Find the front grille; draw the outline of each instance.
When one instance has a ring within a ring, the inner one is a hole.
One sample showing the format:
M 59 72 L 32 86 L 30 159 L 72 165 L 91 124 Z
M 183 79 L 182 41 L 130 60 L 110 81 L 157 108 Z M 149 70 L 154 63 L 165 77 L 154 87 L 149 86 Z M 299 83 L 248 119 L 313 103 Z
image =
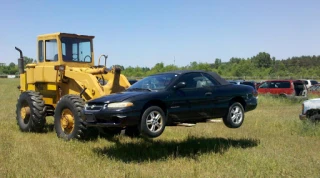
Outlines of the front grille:
M 93 103 L 89 103 L 85 105 L 85 110 L 92 111 L 97 111 L 103 109 L 104 105 L 106 108 L 106 104 L 100 104 L 102 103 L 97 104 Z

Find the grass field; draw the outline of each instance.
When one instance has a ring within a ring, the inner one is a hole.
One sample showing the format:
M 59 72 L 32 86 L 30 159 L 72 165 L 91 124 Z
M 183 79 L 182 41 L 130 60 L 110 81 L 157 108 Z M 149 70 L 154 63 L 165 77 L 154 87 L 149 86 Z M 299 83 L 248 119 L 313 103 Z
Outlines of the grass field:
M 167 127 L 163 134 L 156 139 L 136 138 L 130 138 L 122 135 L 109 138 L 99 138 L 95 140 L 86 142 L 74 141 L 67 142 L 57 138 L 54 131 L 50 130 L 46 133 L 24 133 L 20 132 L 15 119 L 15 106 L 19 93 L 16 87 L 19 81 L 15 79 L 0 79 L 0 177 L 162 177 L 271 177 L 320 177 L 320 125 L 315 125 L 308 122 L 301 122 L 298 117 L 301 110 L 301 103 L 293 102 L 283 99 L 259 96 L 259 105 L 257 109 L 247 113 L 243 126 L 238 129 L 227 129 L 222 122 L 214 123 L 198 124 L 194 127 Z M 53 118 L 47 117 L 48 128 L 52 128 Z

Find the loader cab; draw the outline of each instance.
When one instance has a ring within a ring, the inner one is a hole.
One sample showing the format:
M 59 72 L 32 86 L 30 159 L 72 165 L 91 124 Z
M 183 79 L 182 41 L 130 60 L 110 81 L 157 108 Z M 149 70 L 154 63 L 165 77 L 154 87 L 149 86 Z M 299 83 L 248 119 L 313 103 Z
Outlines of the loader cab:
M 94 62 L 93 41 L 94 36 L 81 35 L 64 33 L 54 33 L 50 34 L 39 35 L 37 39 L 38 57 L 37 59 L 38 63 L 36 64 L 30 64 L 26 65 L 26 82 L 29 86 L 24 88 L 25 84 L 21 83 L 22 90 L 28 89 L 35 90 L 36 86 L 32 86 L 36 83 L 44 83 L 49 82 L 56 83 L 58 76 L 62 76 L 57 72 L 58 69 L 67 70 L 75 70 L 75 67 L 79 69 L 94 66 Z
M 93 43 L 92 43 L 94 36 L 80 35 L 75 34 L 59 33 L 55 33 L 51 34 L 47 34 L 38 36 L 38 41 L 37 39 L 38 47 L 38 65 L 48 66 L 48 65 L 52 66 L 59 65 L 64 65 L 70 67 L 86 67 L 94 65 L 94 60 Z

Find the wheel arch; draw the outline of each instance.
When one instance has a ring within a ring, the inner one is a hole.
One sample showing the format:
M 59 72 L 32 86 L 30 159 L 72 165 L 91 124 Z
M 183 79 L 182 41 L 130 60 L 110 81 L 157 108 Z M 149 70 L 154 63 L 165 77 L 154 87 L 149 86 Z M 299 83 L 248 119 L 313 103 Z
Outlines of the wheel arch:
M 151 100 L 145 103 L 142 110 L 141 110 L 140 114 L 140 118 L 142 117 L 143 113 L 148 107 L 153 106 L 157 106 L 161 108 L 167 118 L 167 110 L 166 106 L 164 102 L 158 99 L 153 99 L 155 100 Z
M 238 96 L 233 98 L 232 98 L 229 103 L 229 105 L 230 107 L 233 103 L 238 102 L 241 104 L 244 110 L 246 109 L 246 103 L 244 99 L 242 97 Z
M 320 109 L 311 109 L 306 112 L 306 115 L 309 119 L 312 115 L 319 114 L 320 114 Z

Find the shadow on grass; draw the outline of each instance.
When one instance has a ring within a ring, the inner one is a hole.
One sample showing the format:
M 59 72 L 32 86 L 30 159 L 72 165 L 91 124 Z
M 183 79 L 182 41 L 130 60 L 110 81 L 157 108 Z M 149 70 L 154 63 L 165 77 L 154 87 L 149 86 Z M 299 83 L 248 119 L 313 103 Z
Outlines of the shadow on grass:
M 116 137 L 109 141 L 113 141 L 117 144 L 111 147 L 99 148 L 94 148 L 93 152 L 101 156 L 106 156 L 120 160 L 124 162 L 139 162 L 150 161 L 163 160 L 169 158 L 173 158 L 186 157 L 197 160 L 198 156 L 205 153 L 212 153 L 223 154 L 231 147 L 235 148 L 239 148 L 243 149 L 257 146 L 259 144 L 259 140 L 247 138 L 244 139 L 220 138 L 188 137 L 186 140 L 180 141 L 173 140 L 173 141 L 154 140 L 145 138 L 140 138 L 142 139 L 137 142 L 122 143 L 118 140 L 122 138 Z

